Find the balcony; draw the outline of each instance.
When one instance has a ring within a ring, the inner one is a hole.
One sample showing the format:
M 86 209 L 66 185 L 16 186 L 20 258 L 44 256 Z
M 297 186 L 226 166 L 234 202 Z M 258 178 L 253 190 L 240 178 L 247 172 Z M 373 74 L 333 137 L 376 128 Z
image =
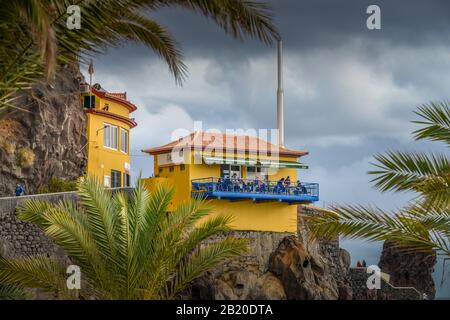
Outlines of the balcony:
M 232 201 L 247 200 L 251 200 L 255 202 L 285 202 L 290 204 L 303 203 L 311 203 L 319 200 L 319 185 L 316 183 L 299 183 L 301 184 L 291 183 L 290 185 L 282 184 L 277 181 L 265 180 L 243 179 L 236 179 L 234 180 L 227 178 L 207 177 L 209 178 L 196 179 L 192 180 L 192 192 L 193 196 L 201 196 L 206 198 L 219 199 L 224 199 Z

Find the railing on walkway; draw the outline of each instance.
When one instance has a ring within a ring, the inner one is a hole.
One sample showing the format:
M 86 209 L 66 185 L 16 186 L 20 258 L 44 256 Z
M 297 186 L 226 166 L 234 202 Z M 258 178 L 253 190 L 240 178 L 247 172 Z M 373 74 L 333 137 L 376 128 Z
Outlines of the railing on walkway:
M 253 198 L 253 200 L 274 200 L 291 202 L 300 201 L 305 201 L 309 202 L 318 201 L 319 197 L 319 185 L 316 183 L 303 183 L 292 182 L 288 183 L 272 180 L 240 179 L 213 177 L 197 179 L 191 180 L 193 193 L 202 193 L 209 197 L 224 198 Z

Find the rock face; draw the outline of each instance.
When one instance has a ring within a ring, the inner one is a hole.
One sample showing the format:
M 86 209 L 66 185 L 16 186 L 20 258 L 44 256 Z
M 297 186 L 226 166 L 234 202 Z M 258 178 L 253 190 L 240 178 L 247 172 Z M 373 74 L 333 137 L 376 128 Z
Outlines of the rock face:
M 61 177 L 67 179 L 74 179 L 83 174 L 87 159 L 85 146 L 86 142 L 86 120 L 79 94 L 78 80 L 80 76 L 78 66 L 67 67 L 59 69 L 54 84 L 44 84 L 37 86 L 29 93 L 21 95 L 16 103 L 17 107 L 24 109 L 24 111 L 12 109 L 0 115 L 0 196 L 12 196 L 17 183 L 24 185 L 26 193 L 35 193 L 39 187 L 47 183 L 51 177 Z
M 238 258 L 232 259 L 195 282 L 189 290 L 183 294 L 182 298 L 195 299 L 233 299 L 237 300 L 254 299 L 266 300 L 295 299 L 303 300 L 322 299 L 352 299 L 352 291 L 348 274 L 350 259 L 348 252 L 339 248 L 338 241 L 328 242 L 319 242 L 311 239 L 299 215 L 299 231 L 297 236 L 287 233 L 268 232 L 234 231 L 225 233 L 217 238 L 231 236 L 249 239 L 249 253 Z
M 432 276 L 436 262 L 436 258 L 435 254 L 411 252 L 407 252 L 396 246 L 392 242 L 386 241 L 383 246 L 383 250 L 378 264 L 382 271 L 390 275 L 390 279 L 389 282 L 393 285 L 399 287 L 414 287 L 419 291 L 426 294 L 428 299 L 433 299 L 435 296 L 435 286 Z
M 252 253 L 246 259 L 238 258 L 222 266 L 195 282 L 188 292 L 184 294 L 183 298 L 196 299 L 241 300 L 275 300 L 294 299 L 298 300 L 337 299 L 352 299 L 350 285 L 346 278 L 337 278 L 332 273 L 329 259 L 324 253 L 318 254 L 312 254 L 306 250 L 303 244 L 294 236 L 284 236 L 279 242 L 278 246 L 273 250 L 265 264 L 265 268 L 262 272 L 258 265 L 250 263 Z M 226 236 L 238 236 L 230 231 Z M 255 247 L 251 247 L 251 252 L 255 252 Z M 274 236 L 266 232 L 267 237 Z M 343 261 L 340 267 L 346 267 Z
M 286 297 L 291 300 L 300 300 L 337 299 L 339 294 L 336 282 L 330 277 L 325 263 L 323 257 L 311 255 L 295 237 L 288 237 L 283 240 L 278 248 L 271 257 L 269 270 L 279 278 L 285 290 Z

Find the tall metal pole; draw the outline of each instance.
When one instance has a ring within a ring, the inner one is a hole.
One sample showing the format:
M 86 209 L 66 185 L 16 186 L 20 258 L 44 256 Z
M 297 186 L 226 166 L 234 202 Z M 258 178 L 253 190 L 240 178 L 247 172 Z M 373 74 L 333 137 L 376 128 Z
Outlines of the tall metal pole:
M 283 57 L 282 40 L 278 38 L 277 45 L 277 74 L 278 78 L 277 97 L 277 126 L 279 137 L 279 146 L 284 147 L 284 102 L 283 79 Z
M 92 108 L 92 99 L 93 101 L 92 96 L 93 98 L 92 91 L 92 76 L 94 72 L 93 61 L 91 58 L 90 64 L 88 70 L 89 75 L 90 75 L 89 92 L 90 96 L 89 100 L 89 108 Z

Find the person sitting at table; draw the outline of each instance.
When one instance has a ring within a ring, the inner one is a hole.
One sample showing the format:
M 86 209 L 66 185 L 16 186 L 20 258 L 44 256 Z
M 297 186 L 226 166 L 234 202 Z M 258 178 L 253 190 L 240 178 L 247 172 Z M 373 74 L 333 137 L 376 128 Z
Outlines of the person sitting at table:
M 255 181 L 255 185 L 258 191 L 259 190 L 260 190 L 263 183 L 263 182 L 259 176 L 256 176 Z
M 238 191 L 239 185 L 239 183 L 238 178 L 236 173 L 234 173 L 231 178 L 232 185 L 233 187 L 233 191 Z
M 280 180 L 278 180 L 275 190 L 276 193 L 280 193 L 284 188 L 283 186 L 285 179 L 283 176 Z
M 307 194 L 307 188 L 306 190 L 305 186 L 303 186 L 299 180 L 297 180 L 297 184 L 296 189 L 299 193 L 303 194 Z
M 239 178 L 238 181 L 238 187 L 240 191 L 246 191 L 246 186 L 247 188 L 246 184 L 242 178 Z
M 223 187 L 222 189 L 222 178 L 219 177 L 217 183 L 216 188 L 218 191 L 222 191 Z
M 290 176 L 286 176 L 288 177 L 284 180 L 285 185 L 288 187 L 289 187 L 291 183 L 290 178 Z
M 286 188 L 286 190 L 289 194 L 290 190 L 290 184 L 291 186 L 290 176 L 286 176 L 288 177 L 284 180 L 284 184 Z

